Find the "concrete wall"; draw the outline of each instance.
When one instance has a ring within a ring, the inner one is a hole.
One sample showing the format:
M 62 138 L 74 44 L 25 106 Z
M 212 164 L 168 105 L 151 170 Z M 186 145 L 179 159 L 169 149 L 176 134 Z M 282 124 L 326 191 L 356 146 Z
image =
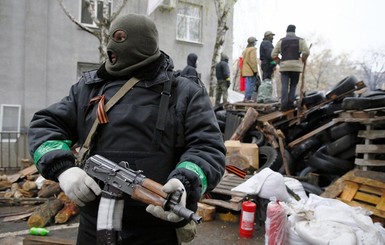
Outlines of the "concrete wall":
M 78 62 L 99 63 L 98 39 L 92 35 L 79 29 L 64 13 L 57 2 L 53 0 L 1 0 L 0 5 L 0 51 L 1 55 L 0 64 L 0 104 L 22 104 L 21 128 L 27 128 L 34 112 L 59 100 L 67 94 L 71 85 L 77 82 L 77 68 Z M 199 0 L 188 0 L 191 2 L 203 6 L 203 24 L 202 43 L 198 44 L 176 41 L 176 10 L 156 10 L 149 16 L 156 22 L 160 36 L 160 48 L 172 57 L 176 69 L 181 69 L 185 66 L 188 53 L 193 52 L 197 54 L 199 63 L 197 69 L 202 75 L 202 79 L 208 86 L 210 68 L 216 33 L 217 18 L 213 1 Z M 131 0 L 127 7 L 121 14 L 132 12 L 145 14 L 147 9 L 147 0 Z M 80 0 L 68 0 L 63 2 L 74 17 L 78 18 L 80 14 Z M 232 50 L 232 13 L 228 25 L 230 29 L 227 34 L 224 52 L 231 58 Z

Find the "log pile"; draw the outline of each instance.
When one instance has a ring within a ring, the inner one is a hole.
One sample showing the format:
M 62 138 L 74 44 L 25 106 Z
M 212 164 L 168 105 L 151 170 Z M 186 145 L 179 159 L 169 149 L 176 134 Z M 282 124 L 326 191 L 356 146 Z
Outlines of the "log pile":
M 8 175 L 0 174 L 0 207 L 14 206 L 27 207 L 28 212 L 23 213 L 16 216 L 12 213 L 6 214 L 5 213 L 0 216 L 0 220 L 4 222 L 26 220 L 28 224 L 29 228 L 34 227 L 45 227 L 55 223 L 56 224 L 63 224 L 69 221 L 79 213 L 79 207 L 63 193 L 58 182 L 44 179 L 39 175 L 35 166 L 32 165 L 14 174 Z

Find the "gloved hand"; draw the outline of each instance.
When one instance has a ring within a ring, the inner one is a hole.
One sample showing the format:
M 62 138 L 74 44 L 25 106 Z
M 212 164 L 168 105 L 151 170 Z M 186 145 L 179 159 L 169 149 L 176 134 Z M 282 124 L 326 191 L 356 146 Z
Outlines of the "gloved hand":
M 85 171 L 78 167 L 72 167 L 62 172 L 58 177 L 59 183 L 61 188 L 66 195 L 79 206 L 84 206 L 86 202 L 89 202 L 95 199 L 95 197 L 101 194 L 101 190 L 99 186 Z
M 175 223 L 180 221 L 184 219 L 183 218 L 170 211 L 165 211 L 162 207 L 151 204 L 147 206 L 146 211 L 156 217 L 167 221 L 173 222 Z M 184 186 L 181 181 L 175 178 L 171 178 L 163 187 L 162 190 L 167 193 L 171 194 L 180 188 L 183 190 L 183 193 L 180 200 L 179 204 L 184 207 L 186 206 L 186 191 Z

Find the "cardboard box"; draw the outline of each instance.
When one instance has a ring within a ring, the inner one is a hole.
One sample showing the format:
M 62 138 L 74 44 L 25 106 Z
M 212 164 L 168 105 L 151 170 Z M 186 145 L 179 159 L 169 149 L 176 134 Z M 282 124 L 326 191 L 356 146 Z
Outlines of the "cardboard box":
M 241 169 L 244 169 L 250 167 L 250 166 L 256 169 L 260 168 L 259 167 L 259 154 L 258 145 L 250 143 L 242 143 L 239 141 L 231 140 L 227 140 L 229 141 L 225 141 L 226 151 L 227 149 L 226 156 L 226 163 L 228 163 L 237 167 Z

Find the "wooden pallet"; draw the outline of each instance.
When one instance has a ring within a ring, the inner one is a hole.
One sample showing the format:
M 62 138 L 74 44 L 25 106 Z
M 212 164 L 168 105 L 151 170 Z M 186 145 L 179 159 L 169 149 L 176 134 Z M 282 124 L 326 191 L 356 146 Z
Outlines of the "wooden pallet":
M 208 205 L 218 206 L 232 210 L 237 211 L 241 211 L 242 202 L 246 194 L 241 192 L 235 192 L 230 190 L 247 180 L 252 176 L 247 176 L 243 179 L 233 174 L 226 174 L 222 179 L 218 185 L 211 193 L 219 194 L 228 198 L 226 200 L 218 199 L 212 199 L 204 198 L 200 200 L 201 203 L 210 204 Z
M 339 122 L 357 122 L 365 125 L 366 129 L 358 132 L 358 137 L 363 138 L 365 143 L 356 145 L 356 154 L 355 165 L 364 170 L 366 170 L 371 166 L 385 166 L 385 160 L 376 159 L 376 154 L 383 154 L 385 151 L 385 145 L 377 144 L 373 144 L 373 140 L 385 138 L 385 130 L 375 130 L 373 127 L 380 124 L 385 125 L 385 116 L 379 116 L 377 112 L 384 108 L 373 108 L 368 110 L 358 111 L 346 111 L 339 114 L 339 118 L 334 119 L 334 121 Z
M 385 173 L 373 171 L 365 171 L 357 168 L 347 173 L 327 188 L 321 196 L 328 198 L 336 198 L 351 206 L 355 207 L 359 206 L 370 210 L 373 214 L 371 219 L 384 223 L 385 219 Z
M 376 159 L 376 154 L 383 154 L 385 151 L 385 145 L 373 144 L 373 139 L 378 139 L 385 138 L 385 130 L 372 130 L 372 125 L 367 125 L 367 129 L 364 131 L 359 131 L 357 136 L 365 139 L 364 144 L 356 144 L 356 154 L 363 154 L 362 158 L 356 157 L 355 164 L 363 168 L 364 170 L 368 166 L 385 166 L 385 160 Z
M 239 111 L 243 111 L 246 112 L 250 107 L 261 113 L 268 113 L 276 111 L 279 107 L 280 103 L 276 102 L 272 103 L 259 103 L 253 102 L 255 103 L 235 102 L 237 103 L 231 103 L 224 105 L 224 109 L 229 110 Z

